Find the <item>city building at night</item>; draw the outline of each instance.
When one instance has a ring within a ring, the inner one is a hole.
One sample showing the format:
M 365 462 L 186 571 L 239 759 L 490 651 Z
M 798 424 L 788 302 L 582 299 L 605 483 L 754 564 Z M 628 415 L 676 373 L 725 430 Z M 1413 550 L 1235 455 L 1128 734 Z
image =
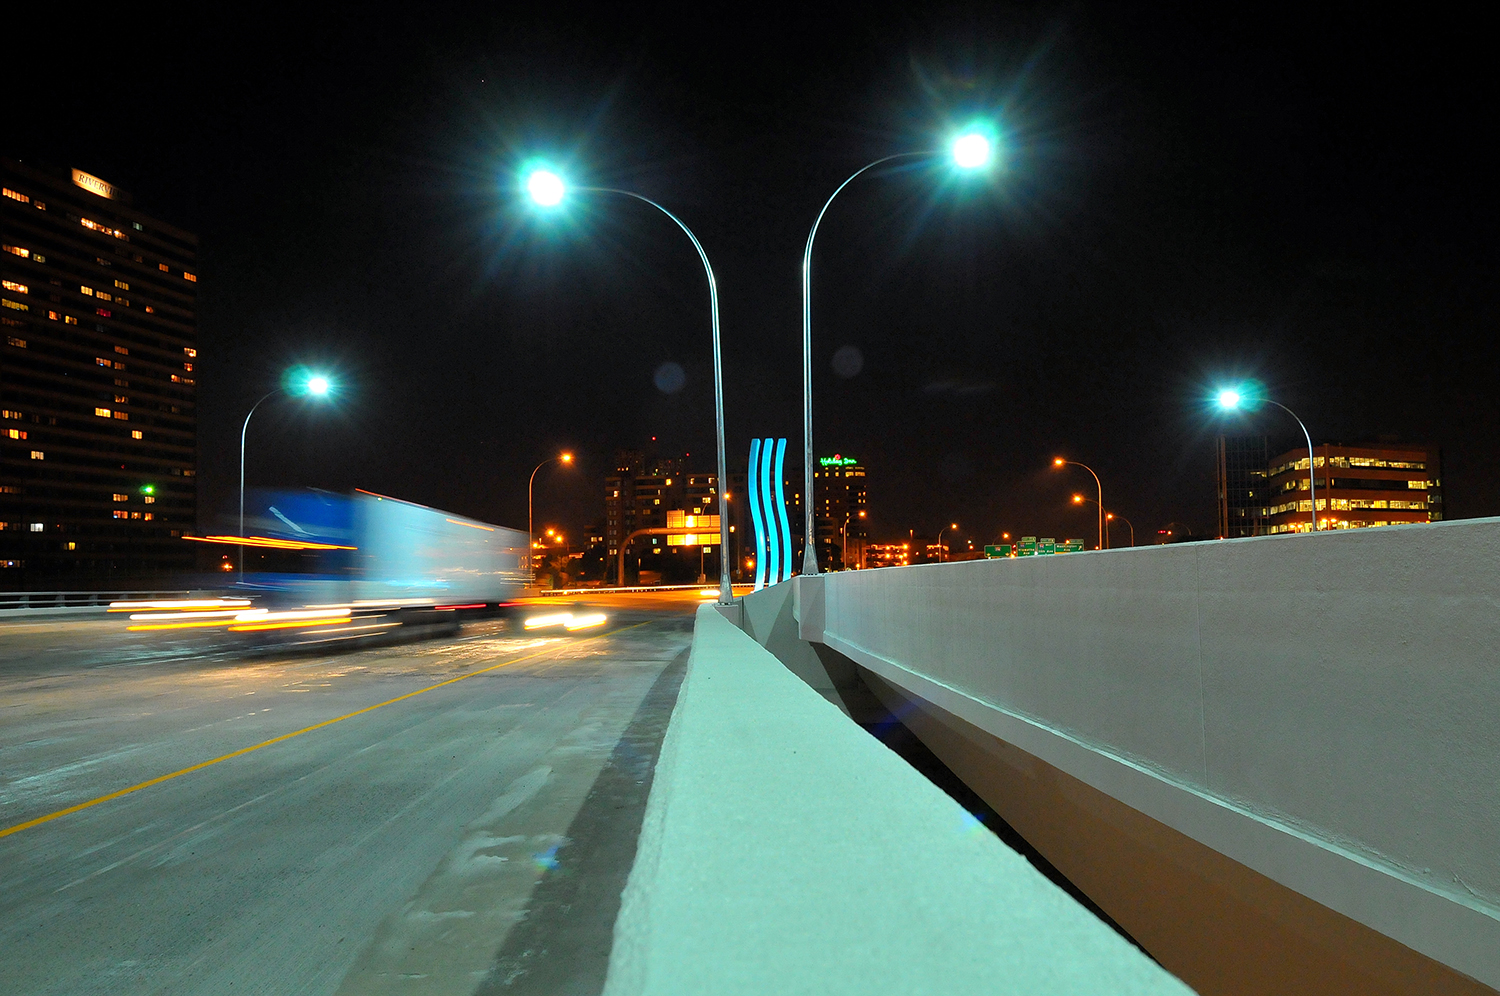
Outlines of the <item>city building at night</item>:
M 866 546 L 864 551 L 865 567 L 872 568 L 898 566 L 906 566 L 911 563 L 910 543 L 871 543 Z
M 818 543 L 817 552 L 819 562 L 825 569 L 838 570 L 859 563 L 856 552 L 866 539 L 866 523 L 861 513 L 867 511 L 866 469 L 856 458 L 838 454 L 828 457 L 820 457 L 814 470 L 815 510 L 814 520 Z M 852 555 L 845 557 L 846 536 Z
M 1353 445 L 1325 444 L 1314 446 L 1311 471 L 1305 447 L 1266 457 L 1263 466 L 1256 463 L 1265 448 L 1264 437 L 1242 437 L 1238 440 L 1219 438 L 1219 535 L 1227 537 L 1310 531 L 1314 510 L 1320 529 L 1347 529 L 1442 521 L 1441 451 L 1434 446 L 1386 441 Z M 1312 496 L 1309 482 L 1315 473 L 1316 499 Z
M 658 533 L 639 537 L 632 543 L 627 557 L 632 568 L 658 573 L 663 580 L 696 577 L 700 567 L 711 575 L 717 568 L 719 532 L 717 472 L 686 471 L 683 458 L 663 457 L 637 450 L 621 450 L 616 453 L 612 473 L 605 478 L 604 544 L 609 570 L 613 570 L 623 543 L 636 530 L 652 528 L 673 529 L 672 533 Z M 735 496 L 744 492 L 744 475 L 730 475 L 731 543 L 741 534 L 738 524 L 745 502 Z
M 0 588 L 121 584 L 193 566 L 193 550 L 179 538 L 196 524 L 196 237 L 134 209 L 129 194 L 81 170 L 48 170 L 0 158 L 0 266 L 3 342 L 0 346 Z

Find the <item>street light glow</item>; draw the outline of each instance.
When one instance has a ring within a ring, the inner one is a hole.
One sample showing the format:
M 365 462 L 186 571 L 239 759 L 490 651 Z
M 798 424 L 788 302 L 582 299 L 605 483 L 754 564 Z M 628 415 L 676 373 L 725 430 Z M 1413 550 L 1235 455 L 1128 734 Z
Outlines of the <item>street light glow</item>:
M 326 396 L 332 387 L 328 378 L 319 375 L 311 377 L 307 382 L 306 387 L 308 394 L 315 396 Z
M 1063 467 L 1066 463 L 1065 459 L 1061 457 L 1055 457 L 1052 464 L 1056 467 Z
M 992 144 L 989 138 L 975 130 L 962 135 L 955 140 L 952 146 L 952 157 L 955 164 L 959 167 L 967 170 L 978 169 L 988 165 L 992 157 Z
M 563 452 L 560 456 L 561 463 L 571 463 L 574 455 L 569 452 Z
M 566 187 L 561 177 L 556 173 L 546 169 L 535 169 L 529 175 L 526 182 L 526 189 L 533 200 L 539 205 L 545 207 L 554 207 L 561 202 L 566 192 Z
M 1244 399 L 1240 391 L 1233 389 L 1224 389 L 1219 391 L 1216 397 L 1216 403 L 1221 409 L 1228 410 L 1235 410 L 1241 405 Z

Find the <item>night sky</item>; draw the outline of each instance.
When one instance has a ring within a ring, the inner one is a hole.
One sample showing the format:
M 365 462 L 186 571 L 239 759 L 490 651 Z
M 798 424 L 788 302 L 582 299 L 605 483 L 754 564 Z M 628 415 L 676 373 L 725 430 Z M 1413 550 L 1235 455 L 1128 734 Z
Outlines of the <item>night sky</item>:
M 1094 517 L 1067 502 L 1091 478 L 1049 468 L 1056 453 L 1093 465 L 1104 480 L 1106 505 L 1133 521 L 1141 543 L 1171 520 L 1213 534 L 1213 387 L 1231 375 L 1255 377 L 1306 421 L 1316 442 L 1398 437 L 1443 446 L 1448 517 L 1500 514 L 1494 336 L 1497 314 L 1494 61 L 1476 24 L 1412 11 L 1377 19 L 1368 8 L 1125 9 L 1127 5 L 866 6 L 837 18 L 748 6 L 689 16 L 676 7 L 409 7 L 401 14 L 320 15 L 294 6 L 253 14 L 119 15 L 111 24 L 7 19 L 7 34 L 32 41 L 11 75 L 1 152 L 29 162 L 82 168 L 134 193 L 136 207 L 200 235 L 200 472 L 203 527 L 232 500 L 243 412 L 293 363 L 330 364 L 346 391 L 335 408 L 269 403 L 250 426 L 250 483 L 373 490 L 524 528 L 527 476 L 537 461 L 569 447 L 581 466 L 538 475 L 538 522 L 577 530 L 603 516 L 602 481 L 616 447 L 650 445 L 714 466 L 707 285 L 692 246 L 662 215 L 622 197 L 590 197 L 544 219 L 520 202 L 517 170 L 538 155 L 564 168 L 573 182 L 627 188 L 665 203 L 698 233 L 720 279 L 731 469 L 742 469 L 752 435 L 801 437 L 799 264 L 808 229 L 826 196 L 872 158 L 940 146 L 957 125 L 985 116 L 1001 131 L 1002 167 L 962 183 L 939 165 L 868 175 L 841 194 L 820 230 L 813 274 L 817 451 L 858 456 L 869 469 L 872 536 L 897 539 L 957 520 L 977 542 L 1007 532 L 1091 537 Z M 1274 411 L 1240 422 L 1288 449 L 1301 438 L 1294 423 Z

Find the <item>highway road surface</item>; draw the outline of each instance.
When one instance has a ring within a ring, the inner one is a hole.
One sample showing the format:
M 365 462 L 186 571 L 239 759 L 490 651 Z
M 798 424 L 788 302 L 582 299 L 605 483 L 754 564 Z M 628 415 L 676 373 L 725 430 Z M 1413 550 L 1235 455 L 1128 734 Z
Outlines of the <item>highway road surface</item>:
M 611 621 L 593 632 L 543 635 L 498 622 L 468 623 L 458 636 L 370 649 L 241 652 L 232 643 L 127 636 L 122 620 L 0 624 L 0 994 L 304 994 L 597 993 L 602 986 L 618 899 L 631 863 L 654 762 L 685 666 L 697 593 L 596 598 Z

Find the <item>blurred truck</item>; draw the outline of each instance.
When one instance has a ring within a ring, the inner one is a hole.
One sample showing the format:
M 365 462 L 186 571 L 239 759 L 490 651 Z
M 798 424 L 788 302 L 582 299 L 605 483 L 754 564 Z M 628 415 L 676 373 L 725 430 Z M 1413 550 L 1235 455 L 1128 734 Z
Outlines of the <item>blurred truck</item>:
M 362 490 L 347 494 L 310 490 L 258 490 L 247 493 L 242 591 L 259 595 L 257 602 L 296 603 L 397 603 L 440 606 L 493 606 L 517 597 L 527 582 L 527 533 Z

